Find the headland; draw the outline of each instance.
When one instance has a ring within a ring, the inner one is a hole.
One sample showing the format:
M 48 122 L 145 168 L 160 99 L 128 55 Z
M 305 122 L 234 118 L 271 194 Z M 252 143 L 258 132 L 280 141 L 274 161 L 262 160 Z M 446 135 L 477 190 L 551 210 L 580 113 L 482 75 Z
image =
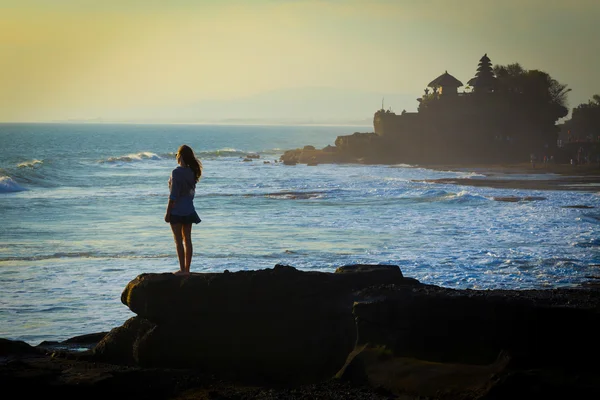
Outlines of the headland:
M 486 53 L 479 61 L 474 77 L 465 85 L 446 71 L 428 84 L 422 97 L 418 98 L 418 111 L 396 113 L 383 107 L 373 114 L 373 131 L 338 136 L 334 144 L 318 149 L 310 145 L 285 151 L 280 160 L 287 165 L 303 164 L 314 165 L 327 163 L 402 164 L 438 169 L 480 169 L 490 173 L 544 173 L 559 174 L 564 181 L 564 186 L 556 181 L 545 186 L 549 189 L 559 189 L 570 185 L 574 188 L 597 183 L 600 175 L 600 97 L 573 108 L 572 118 L 561 124 L 556 122 L 568 115 L 565 98 L 570 89 L 540 70 L 525 70 L 518 64 L 493 67 Z M 568 176 L 587 176 L 577 180 Z M 539 188 L 542 182 L 534 182 Z M 497 185 L 489 180 L 489 185 Z

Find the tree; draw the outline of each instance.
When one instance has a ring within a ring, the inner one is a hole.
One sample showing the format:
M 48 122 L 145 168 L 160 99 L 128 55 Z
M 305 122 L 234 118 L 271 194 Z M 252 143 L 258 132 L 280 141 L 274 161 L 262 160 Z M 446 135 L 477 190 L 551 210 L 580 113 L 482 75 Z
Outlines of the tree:
M 518 63 L 503 66 L 497 65 L 493 68 L 498 81 L 497 93 L 503 97 L 503 101 L 507 104 L 515 121 L 513 129 L 534 146 L 542 145 L 547 146 L 557 141 L 559 128 L 555 125 L 559 119 L 568 115 L 567 98 L 568 94 L 571 90 L 566 84 L 562 84 L 545 72 L 540 70 L 527 70 Z
M 533 100 L 546 105 L 551 104 L 555 106 L 564 108 L 554 110 L 559 114 L 565 114 L 557 117 L 557 119 L 566 116 L 568 112 L 567 105 L 567 95 L 571 90 L 566 84 L 562 84 L 551 77 L 548 73 L 538 70 L 525 70 L 518 62 L 507 66 L 495 65 L 494 72 L 499 82 L 499 90 L 505 92 L 518 94 L 526 96 L 529 101 Z
M 600 94 L 595 94 L 587 103 L 583 103 L 574 108 L 573 110 L 571 119 L 565 124 L 567 128 L 570 132 L 573 138 L 583 140 L 588 138 L 597 139 L 600 134 Z

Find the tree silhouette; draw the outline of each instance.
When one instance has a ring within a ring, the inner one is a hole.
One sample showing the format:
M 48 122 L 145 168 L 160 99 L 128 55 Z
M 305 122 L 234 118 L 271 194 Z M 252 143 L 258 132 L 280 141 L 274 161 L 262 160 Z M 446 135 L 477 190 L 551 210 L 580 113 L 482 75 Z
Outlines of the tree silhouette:
M 565 123 L 573 138 L 584 140 L 589 139 L 597 139 L 600 135 L 600 94 L 595 94 L 587 103 L 583 103 L 574 108 L 573 110 L 571 119 Z

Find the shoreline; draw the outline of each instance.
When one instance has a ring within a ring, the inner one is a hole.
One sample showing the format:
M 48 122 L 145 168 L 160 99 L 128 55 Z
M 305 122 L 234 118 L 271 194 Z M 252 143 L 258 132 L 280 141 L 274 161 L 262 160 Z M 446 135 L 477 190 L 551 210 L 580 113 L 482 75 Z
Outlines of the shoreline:
M 471 178 L 447 178 L 420 180 L 422 182 L 496 188 L 532 190 L 551 190 L 600 192 L 600 167 L 595 164 L 580 165 L 560 164 L 544 164 L 538 165 L 534 168 L 530 163 L 522 163 L 518 164 L 483 164 L 461 165 L 457 164 L 415 165 L 417 167 L 440 171 L 473 172 L 485 175 L 483 179 Z M 506 179 L 511 175 L 539 175 L 541 179 Z

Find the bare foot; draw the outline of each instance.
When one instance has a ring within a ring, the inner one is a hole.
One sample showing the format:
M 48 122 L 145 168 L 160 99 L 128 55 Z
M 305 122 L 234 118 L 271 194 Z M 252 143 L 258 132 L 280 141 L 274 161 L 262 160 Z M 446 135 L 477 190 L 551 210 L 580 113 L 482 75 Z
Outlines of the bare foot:
M 175 275 L 189 275 L 189 272 L 179 270 L 175 272 L 172 273 Z

